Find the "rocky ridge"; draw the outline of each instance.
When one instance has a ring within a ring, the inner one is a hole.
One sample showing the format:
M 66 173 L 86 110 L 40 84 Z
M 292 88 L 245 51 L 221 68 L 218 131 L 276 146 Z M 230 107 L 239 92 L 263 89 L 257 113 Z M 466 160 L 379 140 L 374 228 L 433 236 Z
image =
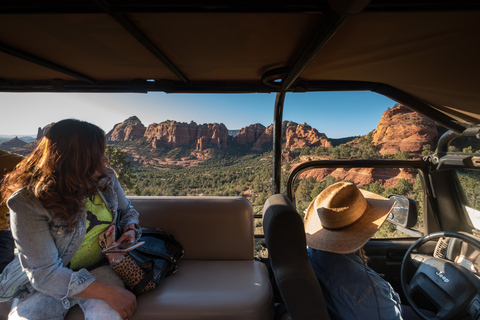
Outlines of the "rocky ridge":
M 429 144 L 434 150 L 438 140 L 437 129 L 435 123 L 431 120 L 413 111 L 402 105 L 398 104 L 393 108 L 386 111 L 381 118 L 376 128 L 372 133 L 372 143 L 381 155 L 393 155 L 400 151 L 407 151 L 412 157 L 416 158 L 421 157 L 421 153 L 424 145 Z M 405 179 L 412 183 L 414 182 L 416 176 L 416 172 L 404 169 L 360 168 L 344 169 L 346 168 L 338 168 L 336 169 L 315 169 L 302 173 L 302 177 L 313 177 L 318 181 L 322 181 L 329 175 L 340 180 L 347 180 L 352 181 L 358 185 L 367 185 L 376 181 L 381 183 L 384 188 L 389 187 L 395 187 L 397 183 L 400 179 Z M 312 157 L 300 157 L 301 163 L 312 160 Z M 292 166 L 291 170 L 296 167 Z M 353 140 L 352 144 L 356 144 Z
M 195 151 L 203 151 L 210 147 L 215 147 L 223 149 L 227 148 L 228 130 L 224 124 L 219 124 L 215 123 L 198 125 L 193 121 L 188 124 L 169 120 L 158 124 L 152 124 L 147 127 L 144 135 L 147 141 L 151 144 L 152 148 L 156 149 L 164 146 L 174 148 L 187 144 L 194 143 L 196 147 Z
M 418 113 L 413 111 L 402 105 L 396 105 L 395 107 L 385 112 L 381 118 L 377 127 L 373 132 L 372 137 L 372 142 L 381 155 L 395 154 L 399 151 L 406 151 L 412 154 L 417 155 L 421 154 L 423 146 L 428 144 L 432 147 L 436 145 L 438 138 L 436 123 Z
M 257 142 L 260 136 L 265 132 L 266 128 L 265 126 L 259 123 L 255 123 L 255 124 L 250 125 L 239 130 L 239 131 L 234 137 L 234 141 L 238 142 L 237 143 L 245 145 L 246 144 L 253 143 Z
M 0 144 L 0 149 L 3 150 L 10 150 L 14 148 L 21 148 L 27 144 L 27 143 L 21 140 L 17 137 L 16 137 L 12 139 L 4 142 Z
M 107 133 L 107 140 L 114 141 L 130 141 L 144 136 L 146 129 L 144 125 L 141 122 L 136 116 L 132 116 L 123 122 L 116 124 L 112 130 Z
M 416 177 L 416 172 L 408 169 L 392 168 L 353 168 L 349 169 L 343 168 L 338 168 L 334 169 L 330 168 L 326 168 L 322 169 L 313 169 L 301 174 L 302 178 L 314 178 L 318 181 L 322 181 L 329 175 L 336 179 L 343 181 L 344 180 L 350 181 L 361 186 L 370 184 L 374 182 L 379 182 L 384 188 L 389 187 L 395 187 L 397 183 L 400 179 L 405 179 L 412 183 L 413 183 Z
M 239 130 L 237 134 L 230 139 L 229 132 L 224 124 L 212 123 L 199 125 L 194 122 L 187 123 L 168 120 L 161 123 L 154 123 L 145 128 L 138 118 L 134 116 L 117 125 L 107 134 L 107 139 L 111 141 L 131 141 L 145 136 L 147 142 L 155 149 L 166 147 L 174 148 L 184 145 L 194 143 L 196 147 L 196 151 L 203 151 L 211 147 L 215 147 L 223 149 L 227 148 L 230 141 L 242 145 L 252 145 L 252 151 L 261 151 L 266 144 L 271 144 L 273 137 L 273 125 L 266 127 L 258 123 L 250 125 Z M 298 149 L 307 146 L 318 146 L 329 147 L 331 144 L 326 135 L 313 128 L 306 123 L 300 124 L 289 121 L 283 121 L 282 126 L 283 139 L 286 141 L 286 148 L 290 150 Z
M 134 142 L 138 139 L 143 139 L 154 149 L 165 148 L 175 148 L 184 145 L 195 146 L 195 150 L 188 156 L 181 159 L 151 159 L 140 155 L 134 144 L 130 144 L 127 148 L 132 160 L 139 163 L 157 165 L 178 165 L 186 167 L 197 165 L 211 155 L 210 148 L 226 149 L 230 144 L 235 143 L 239 145 L 251 146 L 251 151 L 263 151 L 265 147 L 270 147 L 273 139 L 273 124 L 266 127 L 258 123 L 250 125 L 239 130 L 235 136 L 231 137 L 225 125 L 221 123 L 198 124 L 194 122 L 185 123 L 169 120 L 159 123 L 155 123 L 145 127 L 135 115 L 116 125 L 107 134 L 107 139 L 114 142 L 121 141 Z M 371 132 L 371 140 L 377 151 L 384 155 L 394 154 L 399 151 L 407 151 L 414 156 L 420 156 L 423 146 L 429 143 L 434 150 L 438 136 L 434 122 L 400 104 L 384 113 L 378 124 L 377 128 Z M 298 150 L 307 147 L 328 147 L 332 145 L 327 136 L 305 123 L 300 124 L 290 121 L 282 121 L 282 135 L 286 146 L 282 156 L 283 161 L 291 161 L 299 155 Z M 368 184 L 374 181 L 380 181 L 384 186 L 393 186 L 399 178 L 403 178 L 413 181 L 415 174 L 406 171 L 371 169 L 339 169 L 335 170 L 317 169 L 303 174 L 307 176 L 312 176 L 321 182 L 328 174 L 338 179 L 352 180 L 360 185 Z M 0 147 L 2 149 L 26 155 L 34 148 L 52 125 L 50 124 L 38 129 L 37 138 L 34 142 L 22 145 L 22 140 L 5 142 Z M 307 161 L 313 157 L 301 157 L 301 162 Z
M 37 131 L 37 135 L 35 140 L 29 143 L 25 143 L 25 142 L 17 138 L 10 140 L 5 142 L 0 145 L 0 149 L 15 153 L 26 156 L 27 155 L 36 148 L 41 139 L 43 138 L 50 128 L 54 123 L 51 123 L 42 128 L 40 126 Z M 14 140 L 18 139 L 18 141 Z
M 286 141 L 285 148 L 289 150 L 299 149 L 306 146 L 317 147 L 330 147 L 332 144 L 324 133 L 319 133 L 317 129 L 313 128 L 306 123 L 300 124 L 290 121 L 282 121 L 282 139 Z M 273 123 L 267 127 L 254 144 L 254 148 L 258 148 L 267 143 L 271 143 L 273 140 Z

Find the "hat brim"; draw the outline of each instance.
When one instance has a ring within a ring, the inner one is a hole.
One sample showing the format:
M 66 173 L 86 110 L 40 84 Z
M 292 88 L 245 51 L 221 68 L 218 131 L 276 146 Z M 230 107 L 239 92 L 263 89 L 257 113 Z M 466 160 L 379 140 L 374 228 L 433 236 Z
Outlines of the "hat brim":
M 362 217 L 353 224 L 340 230 L 330 230 L 324 228 L 314 208 L 315 199 L 312 201 L 307 209 L 305 220 L 305 228 L 307 244 L 311 248 L 319 250 L 343 254 L 351 253 L 363 247 L 383 224 L 394 205 L 395 201 L 383 197 L 371 192 L 360 189 L 367 202 L 367 207 Z

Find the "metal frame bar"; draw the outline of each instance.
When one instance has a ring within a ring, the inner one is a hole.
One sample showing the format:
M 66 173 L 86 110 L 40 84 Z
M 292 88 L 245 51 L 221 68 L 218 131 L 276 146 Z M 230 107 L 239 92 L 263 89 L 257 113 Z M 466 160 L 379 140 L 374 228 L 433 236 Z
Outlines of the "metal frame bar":
M 33 63 L 69 76 L 82 80 L 91 84 L 96 84 L 97 82 L 95 79 L 73 70 L 55 63 L 31 54 L 13 47 L 0 43 L 0 51 L 13 56 Z
M 260 2 L 253 0 L 219 2 L 215 0 L 204 1 L 200 2 L 193 0 L 174 0 L 168 1 L 130 0 L 112 5 L 112 12 L 118 13 L 167 12 L 189 12 L 193 13 L 202 12 L 260 12 L 264 13 L 299 12 L 322 13 L 327 6 L 327 1 L 300 0 L 290 1 L 280 1 L 267 0 Z M 34 0 L 5 0 L 0 3 L 0 10 L 1 14 L 36 13 L 101 13 L 102 11 L 92 2 L 70 0 L 66 1 L 52 0 L 39 2 Z M 480 3 L 475 0 L 440 1 L 432 0 L 406 1 L 402 0 L 372 0 L 365 10 L 386 12 L 390 11 L 455 10 L 476 10 L 480 9 Z
M 327 15 L 327 17 L 314 37 L 302 54 L 295 63 L 281 84 L 281 91 L 285 91 L 289 89 L 307 67 L 324 47 L 332 37 L 346 21 L 347 17 L 341 15 L 331 10 Z
M 98 5 L 129 33 L 142 45 L 150 52 L 170 70 L 182 81 L 185 83 L 189 83 L 188 78 L 181 72 L 179 68 L 174 65 L 153 43 L 130 19 L 123 14 L 112 13 L 110 4 L 106 0 L 94 0 Z
M 281 185 L 281 162 L 282 140 L 282 133 L 283 111 L 285 97 L 286 93 L 283 91 L 276 94 L 273 124 L 273 164 L 272 187 L 272 194 L 276 194 L 280 193 Z
M 276 96 L 274 116 L 273 154 L 274 164 L 273 162 L 272 193 L 275 194 L 280 193 L 281 187 L 281 169 L 282 135 L 282 131 L 283 109 L 286 91 L 291 87 L 301 74 L 313 60 L 347 19 L 347 18 L 329 9 L 326 19 L 321 25 L 318 31 L 288 73 L 285 78 L 281 83 L 280 91 Z
M 218 12 L 222 13 L 229 12 L 259 12 L 263 13 L 270 12 L 274 13 L 289 12 L 300 12 L 321 13 L 326 6 L 327 1 L 300 0 L 292 1 L 280 1 L 267 0 L 260 2 L 254 0 L 234 1 L 224 1 L 223 3 L 213 0 L 199 2 L 194 0 L 154 1 L 131 0 L 113 3 L 111 7 L 112 12 L 119 14 L 126 13 L 161 12 L 183 12 L 187 13 Z M 31 0 L 12 0 L 10 1 L 3 1 L 0 5 L 0 12 L 6 13 L 101 13 L 98 7 L 91 3 L 73 0 L 65 1 L 42 1 L 42 4 Z
M 467 129 L 460 133 L 449 131 L 445 132 L 439 139 L 437 145 L 437 153 L 439 157 L 441 157 L 447 154 L 449 145 L 455 138 L 462 137 L 475 137 L 480 140 L 480 129 L 477 127 L 472 127 Z
M 82 81 L 64 81 L 60 80 L 50 81 L 12 81 L 0 78 L 0 92 L 127 92 L 137 92 L 144 93 L 158 91 L 169 93 L 265 93 L 280 92 L 279 88 L 266 85 L 260 81 L 256 82 L 212 82 L 214 81 L 187 83 L 176 81 L 162 81 L 150 82 L 143 79 L 137 79 L 130 81 L 97 81 L 93 84 L 88 84 Z M 461 133 L 468 127 L 435 109 L 430 105 L 403 91 L 386 84 L 372 82 L 354 81 L 303 81 L 300 83 L 294 83 L 286 92 L 293 92 L 297 91 L 308 92 L 335 91 L 371 91 L 388 97 L 399 103 L 406 105 L 413 110 L 422 114 L 454 132 Z

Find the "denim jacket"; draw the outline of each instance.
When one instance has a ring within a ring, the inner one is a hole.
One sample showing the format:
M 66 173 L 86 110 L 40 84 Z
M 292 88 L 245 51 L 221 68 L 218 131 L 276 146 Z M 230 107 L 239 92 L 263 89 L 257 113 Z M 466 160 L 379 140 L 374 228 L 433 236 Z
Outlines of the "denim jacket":
M 81 292 L 92 283 L 95 279 L 85 268 L 75 272 L 66 267 L 82 243 L 86 232 L 86 212 L 84 208 L 79 223 L 73 228 L 67 229 L 64 222 L 55 220 L 52 213 L 43 207 L 39 200 L 33 196 L 28 196 L 25 189 L 20 189 L 8 199 L 7 203 L 11 213 L 11 228 L 15 241 L 18 253 L 14 260 L 6 267 L 0 277 L 0 302 L 7 301 L 17 298 L 24 299 L 38 291 L 54 297 L 62 301 L 66 309 L 70 307 L 69 299 Z M 122 231 L 130 223 L 136 224 L 137 238 L 142 234 L 139 228 L 138 212 L 131 206 L 130 201 L 125 195 L 113 170 L 108 168 L 110 180 L 105 190 L 99 192 L 113 216 L 113 220 Z
M 399 296 L 394 290 L 389 283 L 373 270 L 366 265 L 356 254 L 339 254 L 312 249 L 308 247 L 308 256 L 315 272 L 321 284 L 329 314 L 332 320 L 348 319 L 363 320 L 389 320 L 391 319 L 402 320 L 402 309 Z

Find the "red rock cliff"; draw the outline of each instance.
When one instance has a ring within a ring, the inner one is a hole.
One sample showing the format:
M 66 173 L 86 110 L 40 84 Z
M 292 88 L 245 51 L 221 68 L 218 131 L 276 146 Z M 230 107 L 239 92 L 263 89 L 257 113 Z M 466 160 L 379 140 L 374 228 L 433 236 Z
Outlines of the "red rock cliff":
M 107 140 L 114 141 L 130 141 L 144 136 L 146 129 L 144 125 L 141 122 L 136 116 L 132 116 L 123 122 L 116 124 L 112 130 L 107 133 Z
M 227 142 L 229 135 L 228 130 L 223 123 L 220 124 L 214 123 L 212 124 L 202 124 L 197 127 L 196 140 L 196 151 L 203 151 L 209 147 L 213 146 L 224 149 L 227 147 Z
M 420 155 L 425 144 L 430 144 L 433 148 L 436 146 L 438 135 L 435 123 L 429 119 L 409 109 L 402 105 L 396 105 L 395 107 L 385 112 L 379 122 L 378 126 L 372 133 L 372 142 L 382 155 L 389 154 L 394 154 L 399 151 L 406 151 L 413 155 Z M 413 184 L 416 176 L 417 170 L 392 168 L 338 168 L 336 169 L 315 169 L 302 173 L 302 177 L 313 177 L 319 181 L 324 180 L 326 176 L 330 175 L 335 178 L 341 180 L 348 180 L 360 185 L 366 185 L 376 182 L 380 182 L 383 187 L 395 187 L 397 183 L 400 179 L 406 179 Z
M 183 144 L 187 144 L 195 140 L 196 135 L 197 125 L 195 122 L 185 123 L 181 123 L 174 121 L 168 120 L 158 124 L 152 124 L 148 126 L 145 132 L 145 136 L 147 137 L 147 141 L 152 143 L 152 148 L 157 148 L 162 145 L 170 147 L 177 147 Z
M 286 149 L 291 149 L 302 148 L 307 146 L 316 147 L 331 147 L 331 142 L 327 138 L 325 134 L 317 132 L 317 129 L 313 128 L 305 123 L 302 124 L 287 126 L 285 132 L 286 145 Z
M 308 146 L 315 146 L 330 147 L 331 143 L 328 139 L 325 134 L 319 132 L 307 124 L 306 123 L 300 124 L 290 121 L 282 121 L 282 137 L 286 142 L 286 148 L 291 150 Z M 260 135 L 254 146 L 255 147 L 260 147 L 266 143 L 271 143 L 273 139 L 273 124 L 266 128 L 264 132 Z
M 258 123 L 256 123 L 243 128 L 238 132 L 234 139 L 237 143 L 241 144 L 245 144 L 249 143 L 256 142 L 261 135 L 265 132 L 266 128 L 262 124 Z
M 399 151 L 407 151 L 412 154 L 421 154 L 423 146 L 429 143 L 432 147 L 436 146 L 438 138 L 438 134 L 435 123 L 431 120 L 413 111 L 402 105 L 398 105 L 384 113 L 372 135 L 372 142 L 376 147 L 379 152 L 383 155 L 390 154 L 394 154 Z
M 223 148 L 227 148 L 228 130 L 224 124 L 219 124 L 215 123 L 198 125 L 193 121 L 188 124 L 169 120 L 158 124 L 152 124 L 147 127 L 145 134 L 147 141 L 151 143 L 153 148 L 157 148 L 163 145 L 170 147 L 177 147 L 184 144 L 195 143 L 197 151 L 202 151 L 212 146 Z
M 344 181 L 344 180 L 351 181 L 356 184 L 361 186 L 370 184 L 374 182 L 379 182 L 384 188 L 389 187 L 395 187 L 397 183 L 401 179 L 406 179 L 413 184 L 416 177 L 417 171 L 413 169 L 389 168 L 335 168 L 337 169 L 329 168 L 322 169 L 317 169 L 309 170 L 301 174 L 302 179 L 312 177 L 318 181 L 322 181 L 329 175 L 339 180 Z M 291 170 L 295 167 L 294 165 Z

